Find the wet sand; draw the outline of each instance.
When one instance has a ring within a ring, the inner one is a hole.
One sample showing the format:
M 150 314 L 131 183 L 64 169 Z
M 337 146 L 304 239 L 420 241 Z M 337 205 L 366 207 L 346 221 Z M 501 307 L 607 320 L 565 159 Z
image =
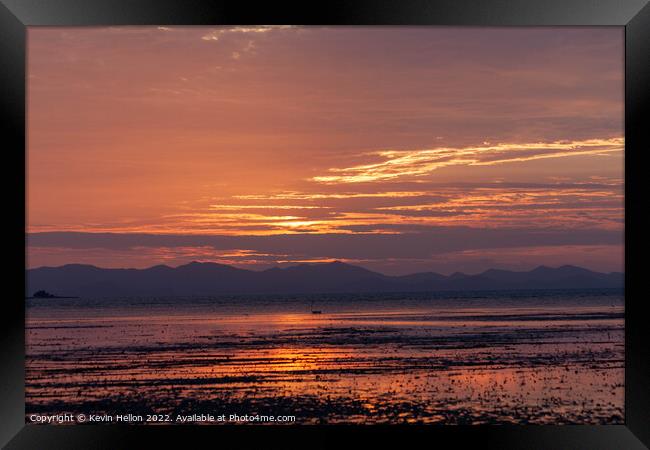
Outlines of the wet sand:
M 296 415 L 296 423 L 316 423 L 555 424 L 623 424 L 624 387 L 623 293 L 601 292 L 553 292 L 546 295 L 535 293 L 474 295 L 458 298 L 450 294 L 439 296 L 336 296 L 316 299 L 320 315 L 309 313 L 310 298 L 120 300 L 113 302 L 107 300 L 29 301 L 27 314 L 26 412 L 44 414 L 234 414 Z

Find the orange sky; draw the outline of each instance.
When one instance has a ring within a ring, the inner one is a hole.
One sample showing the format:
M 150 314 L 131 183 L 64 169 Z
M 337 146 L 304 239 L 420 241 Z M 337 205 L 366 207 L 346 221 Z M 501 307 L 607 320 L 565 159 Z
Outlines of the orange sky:
M 340 259 L 388 273 L 476 271 L 492 267 L 525 269 L 540 265 L 575 264 L 603 271 L 623 270 L 623 29 L 611 28 L 265 27 L 154 27 L 30 28 L 28 35 L 28 263 L 30 267 L 78 262 L 110 267 L 144 267 L 160 263 L 175 265 L 194 260 L 217 261 L 249 268 Z

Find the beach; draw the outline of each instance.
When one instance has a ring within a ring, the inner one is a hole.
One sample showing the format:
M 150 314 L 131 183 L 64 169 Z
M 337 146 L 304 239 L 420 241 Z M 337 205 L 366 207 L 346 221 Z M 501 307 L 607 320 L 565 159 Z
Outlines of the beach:
M 584 290 L 305 295 L 143 298 L 27 299 L 26 418 L 33 414 L 158 414 L 171 416 L 211 414 L 292 415 L 298 424 L 389 424 L 408 423 L 441 424 L 624 424 L 624 298 L 622 290 Z

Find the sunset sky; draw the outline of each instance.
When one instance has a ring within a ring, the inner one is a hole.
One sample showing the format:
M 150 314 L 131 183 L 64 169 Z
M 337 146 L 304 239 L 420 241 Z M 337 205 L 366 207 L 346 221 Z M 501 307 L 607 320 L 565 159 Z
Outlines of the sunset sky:
M 624 28 L 295 27 L 291 26 L 153 27 L 30 28 L 28 34 L 28 126 L 27 179 L 28 267 L 82 263 L 106 267 L 146 267 L 158 264 L 178 265 L 192 261 L 213 261 L 256 270 L 305 262 L 340 260 L 392 275 L 423 271 L 475 273 L 490 268 L 526 270 L 542 265 L 573 264 L 601 271 L 623 271 L 624 191 L 623 87 Z

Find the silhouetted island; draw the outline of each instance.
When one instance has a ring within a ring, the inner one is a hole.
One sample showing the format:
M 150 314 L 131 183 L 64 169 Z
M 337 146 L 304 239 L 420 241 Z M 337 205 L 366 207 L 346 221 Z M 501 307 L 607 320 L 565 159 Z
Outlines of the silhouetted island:
M 283 268 L 273 268 L 261 271 L 252 271 L 221 264 L 193 262 L 173 268 L 165 265 L 160 265 L 144 269 L 105 269 L 89 265 L 71 264 L 58 267 L 41 267 L 27 271 L 27 280 L 30 291 L 37 289 L 52 292 L 65 292 L 71 295 L 85 297 L 255 294 L 349 293 L 406 292 L 535 289 L 563 289 L 624 288 L 624 275 L 618 272 L 601 273 L 578 267 L 567 265 L 555 268 L 541 266 L 529 271 L 522 272 L 492 269 L 473 275 L 457 273 L 447 276 L 431 272 L 427 272 L 401 276 L 390 276 L 336 261 L 330 263 L 304 264 Z

